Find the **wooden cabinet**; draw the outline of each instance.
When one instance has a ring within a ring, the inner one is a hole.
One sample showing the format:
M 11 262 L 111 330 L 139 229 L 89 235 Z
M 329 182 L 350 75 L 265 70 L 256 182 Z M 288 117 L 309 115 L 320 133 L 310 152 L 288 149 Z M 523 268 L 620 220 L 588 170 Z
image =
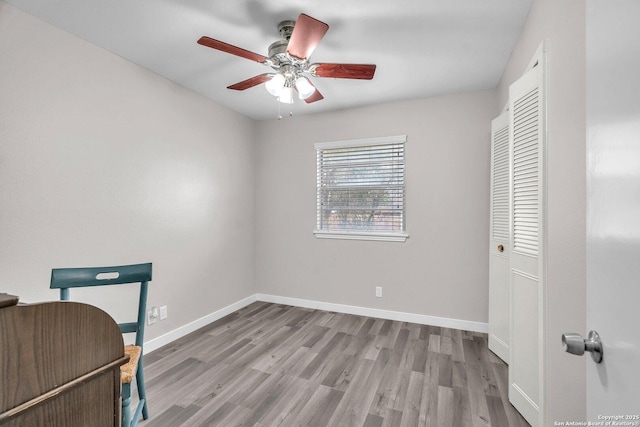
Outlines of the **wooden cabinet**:
M 122 335 L 116 323 L 108 314 L 93 306 L 71 302 L 50 302 L 38 304 L 15 305 L 16 299 L 0 293 L 0 427 L 34 426 L 61 427 L 83 426 L 102 427 L 120 426 L 120 366 L 128 361 L 124 354 Z

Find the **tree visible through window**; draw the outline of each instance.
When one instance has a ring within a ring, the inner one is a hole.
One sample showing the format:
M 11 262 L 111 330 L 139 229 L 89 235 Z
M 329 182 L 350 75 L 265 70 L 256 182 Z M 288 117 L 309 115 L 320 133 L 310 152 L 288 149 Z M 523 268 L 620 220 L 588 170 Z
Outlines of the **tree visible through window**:
M 323 233 L 350 233 L 390 235 L 397 234 L 405 235 L 405 217 L 404 148 L 406 136 L 325 143 L 316 144 L 317 156 L 317 235 Z

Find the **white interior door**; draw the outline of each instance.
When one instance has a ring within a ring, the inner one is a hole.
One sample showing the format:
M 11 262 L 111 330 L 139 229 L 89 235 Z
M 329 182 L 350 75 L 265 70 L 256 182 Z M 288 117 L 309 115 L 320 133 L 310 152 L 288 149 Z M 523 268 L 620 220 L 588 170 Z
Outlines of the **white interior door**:
M 543 235 L 543 173 L 544 149 L 543 66 L 539 64 L 510 86 L 509 104 L 511 155 L 511 242 L 510 253 L 511 321 L 509 371 L 509 400 L 532 426 L 541 426 L 543 380 L 542 376 L 543 308 Z
M 640 24 L 640 3 L 636 0 L 613 0 L 609 1 L 587 0 L 587 262 L 587 327 L 598 332 L 603 343 L 603 361 L 599 364 L 588 362 L 587 367 L 587 414 L 590 421 L 603 421 L 602 417 L 621 416 L 617 422 L 634 423 L 617 425 L 640 425 L 640 292 Z
M 492 121 L 491 128 L 492 135 L 491 154 L 490 225 L 490 261 L 489 270 L 490 274 L 489 291 L 489 336 L 488 343 L 489 349 L 507 363 L 509 363 L 510 300 L 509 288 L 510 284 L 509 258 L 510 248 L 510 192 L 509 179 L 510 175 L 509 160 L 509 113 L 505 112 Z

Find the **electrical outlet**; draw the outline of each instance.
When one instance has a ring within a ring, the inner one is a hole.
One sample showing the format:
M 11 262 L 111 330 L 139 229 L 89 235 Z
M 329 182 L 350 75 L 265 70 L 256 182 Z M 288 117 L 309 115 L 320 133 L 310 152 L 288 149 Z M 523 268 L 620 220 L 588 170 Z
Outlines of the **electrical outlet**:
M 168 316 L 167 307 L 166 305 L 160 307 L 160 320 L 166 320 Z
M 375 288 L 375 293 L 376 297 L 381 298 L 382 296 L 382 287 L 379 286 Z
M 150 325 L 151 325 L 156 322 L 156 320 L 154 316 L 152 310 L 148 310 L 147 315 L 147 324 Z
M 147 321 L 148 325 L 151 325 L 155 323 L 158 317 L 158 311 L 157 307 L 152 307 L 152 309 L 148 310 L 147 315 Z

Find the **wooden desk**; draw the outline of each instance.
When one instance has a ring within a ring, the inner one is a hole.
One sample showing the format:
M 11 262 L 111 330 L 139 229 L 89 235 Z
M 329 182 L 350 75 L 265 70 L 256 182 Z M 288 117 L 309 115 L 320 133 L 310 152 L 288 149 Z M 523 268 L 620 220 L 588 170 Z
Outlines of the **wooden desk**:
M 85 427 L 120 426 L 121 414 L 120 391 L 120 366 L 126 362 L 121 332 L 113 319 L 100 309 L 89 305 L 71 302 L 51 302 L 35 304 L 17 305 L 17 298 L 0 293 L 0 427 Z

